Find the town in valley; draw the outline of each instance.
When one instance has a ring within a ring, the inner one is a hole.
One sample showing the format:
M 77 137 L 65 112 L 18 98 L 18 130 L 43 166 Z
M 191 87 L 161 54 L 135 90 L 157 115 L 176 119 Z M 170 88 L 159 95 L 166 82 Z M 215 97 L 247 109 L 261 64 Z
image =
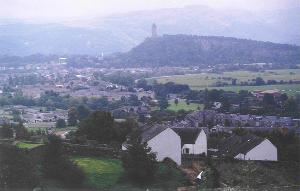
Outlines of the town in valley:
M 70 35 L 77 34 L 76 38 L 62 42 L 55 48 L 54 39 L 49 38 L 47 48 L 37 46 L 46 39 L 32 36 L 25 39 L 25 35 L 34 34 L 35 30 L 24 26 L 16 29 L 0 19 L 0 49 L 0 191 L 20 190 L 49 191 L 53 190 L 154 191 L 170 190 L 185 191 L 212 190 L 300 190 L 300 61 L 299 30 L 294 39 L 274 41 L 277 34 L 263 41 L 263 32 L 246 38 L 237 33 L 232 37 L 220 29 L 220 36 L 208 30 L 199 34 L 193 32 L 191 27 L 186 26 L 191 34 L 182 29 L 177 31 L 170 18 L 182 21 L 179 12 L 191 19 L 192 7 L 163 9 L 153 18 L 154 11 L 136 12 L 122 16 L 115 15 L 103 20 L 100 28 L 96 29 L 86 28 L 86 32 L 76 33 L 76 25 L 70 21 L 66 26 Z M 107 34 L 107 41 L 113 41 L 111 45 L 99 46 L 96 31 L 103 36 L 101 27 L 112 27 L 116 31 L 136 33 L 139 38 L 134 46 L 113 48 L 115 42 L 127 42 L 130 35 L 123 39 L 114 39 Z M 84 40 L 88 35 L 97 42 L 86 42 L 82 47 L 82 54 L 76 46 L 68 47 L 67 42 Z M 6 38 L 24 38 L 29 48 L 14 47 L 18 42 L 7 43 Z M 24 35 L 19 37 L 9 36 L 17 33 L 6 34 L 10 29 L 23 30 Z M 132 14 L 139 16 L 144 21 L 139 31 L 136 25 L 139 21 L 134 19 L 131 25 Z M 299 12 L 291 12 L 288 19 L 299 18 Z M 195 11 L 210 14 L 207 9 L 194 7 Z M 218 15 L 205 18 L 209 22 L 215 22 L 212 18 L 219 19 Z M 224 19 L 233 19 L 224 12 Z M 146 24 L 146 32 L 139 33 Z M 53 30 L 50 25 L 42 30 Z M 40 48 L 40 52 L 33 49 L 34 45 Z M 120 22 L 120 29 L 113 22 Z M 170 32 L 170 27 L 174 27 L 175 33 Z M 123 29 L 125 25 L 135 27 Z M 17 54 L 11 54 L 14 48 Z M 54 34 L 61 33 L 59 29 Z

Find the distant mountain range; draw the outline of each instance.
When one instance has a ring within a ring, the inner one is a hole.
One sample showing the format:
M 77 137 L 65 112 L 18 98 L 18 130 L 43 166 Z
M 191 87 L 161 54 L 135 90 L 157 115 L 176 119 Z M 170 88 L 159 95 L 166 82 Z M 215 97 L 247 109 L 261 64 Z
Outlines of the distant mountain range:
M 212 66 L 220 64 L 234 64 L 238 63 L 242 64 L 259 63 L 273 63 L 287 65 L 295 65 L 300 63 L 300 47 L 295 45 L 280 44 L 276 43 L 257 41 L 224 37 L 205 36 L 185 35 L 165 35 L 161 37 L 148 38 L 142 43 L 128 52 L 108 58 L 107 61 L 112 65 L 120 67 L 149 67 L 172 66 Z
M 206 36 L 225 36 L 281 43 L 296 44 L 300 45 L 300 7 L 284 10 L 259 12 L 255 13 L 251 12 L 236 10 L 221 11 L 201 6 L 190 7 L 136 12 L 85 21 L 61 24 L 34 24 L 18 21 L 8 21 L 0 20 L 0 54 L 17 55 L 27 55 L 39 53 L 44 54 L 82 54 L 99 55 L 102 51 L 106 55 L 111 53 L 128 51 L 139 44 L 146 38 L 150 36 L 150 27 L 154 21 L 158 26 L 158 31 L 160 35 L 165 34 L 188 34 Z

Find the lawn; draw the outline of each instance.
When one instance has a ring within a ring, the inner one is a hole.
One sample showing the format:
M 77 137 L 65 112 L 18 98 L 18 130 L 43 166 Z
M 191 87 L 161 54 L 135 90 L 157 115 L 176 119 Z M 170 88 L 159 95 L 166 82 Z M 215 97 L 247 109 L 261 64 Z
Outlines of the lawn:
M 158 170 L 155 176 L 154 182 L 147 186 L 147 188 L 134 185 L 124 176 L 124 172 L 121 161 L 116 159 L 110 159 L 87 157 L 73 157 L 72 160 L 86 173 L 87 179 L 85 185 L 90 188 L 95 188 L 100 190 L 123 191 L 142 191 L 148 188 L 155 188 L 153 190 L 161 191 L 165 188 L 174 188 L 174 191 L 178 187 L 183 185 L 187 183 L 187 179 L 183 175 L 177 168 L 169 167 L 162 163 L 159 163 Z
M 166 109 L 173 111 L 178 112 L 179 110 L 192 111 L 198 110 L 198 108 L 203 108 L 203 105 L 201 104 L 194 103 L 186 104 L 186 102 L 182 100 L 176 105 L 174 101 L 175 100 L 171 100 L 170 102 L 169 100 L 169 107 Z
M 71 159 L 79 166 L 79 167 L 83 169 L 87 176 L 87 179 L 86 184 L 91 187 L 99 189 L 108 188 L 114 186 L 122 175 L 123 171 L 122 165 L 120 160 L 112 159 L 90 158 L 92 157 L 75 157 Z
M 40 143 L 37 143 L 25 142 L 19 142 L 15 145 L 19 148 L 24 149 L 28 149 L 29 150 L 40 146 L 44 144 Z

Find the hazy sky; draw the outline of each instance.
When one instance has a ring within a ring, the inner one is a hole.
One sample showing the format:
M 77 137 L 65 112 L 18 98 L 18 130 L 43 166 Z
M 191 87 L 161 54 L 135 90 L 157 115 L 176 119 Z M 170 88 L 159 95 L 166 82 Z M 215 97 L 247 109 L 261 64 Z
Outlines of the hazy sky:
M 181 7 L 189 5 L 204 5 L 220 9 L 244 9 L 254 11 L 268 9 L 281 9 L 291 7 L 300 6 L 300 0 L 0 0 L 0 18 L 17 19 L 32 19 L 42 21 L 60 21 L 74 19 L 85 19 L 95 17 L 99 17 L 114 14 L 123 13 L 131 11 L 153 9 L 177 7 Z

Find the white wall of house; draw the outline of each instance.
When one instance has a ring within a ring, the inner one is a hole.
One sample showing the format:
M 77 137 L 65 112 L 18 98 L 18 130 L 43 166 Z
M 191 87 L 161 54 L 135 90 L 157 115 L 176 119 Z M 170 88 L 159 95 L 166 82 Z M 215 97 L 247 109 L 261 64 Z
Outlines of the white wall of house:
M 157 159 L 158 161 L 162 161 L 166 158 L 169 158 L 176 162 L 179 165 L 181 165 L 181 140 L 179 136 L 172 129 L 168 128 L 150 140 L 148 141 L 148 145 L 152 150 L 152 152 L 156 153 Z
M 277 148 L 267 139 L 265 139 L 265 140 L 251 150 L 245 155 L 241 154 L 239 154 L 235 157 L 236 159 L 247 160 L 253 160 L 272 161 L 276 161 L 278 160 L 277 155 Z
M 182 153 L 185 154 L 200 154 L 205 153 L 206 156 L 207 154 L 207 137 L 205 132 L 203 131 L 205 130 L 201 130 L 201 131 L 198 136 L 195 142 L 195 144 L 184 144 L 182 148 Z M 189 149 L 189 153 L 185 153 L 186 149 Z

